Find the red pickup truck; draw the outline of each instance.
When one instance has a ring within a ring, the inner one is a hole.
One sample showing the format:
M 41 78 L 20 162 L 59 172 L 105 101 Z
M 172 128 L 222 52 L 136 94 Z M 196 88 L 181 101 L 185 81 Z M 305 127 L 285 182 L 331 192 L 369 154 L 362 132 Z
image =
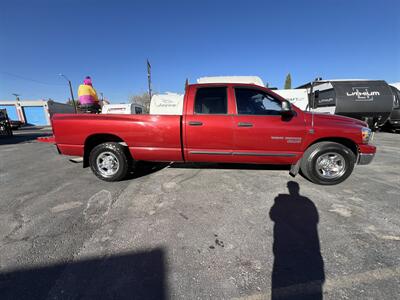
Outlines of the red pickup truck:
M 199 84 L 187 85 L 185 95 L 182 115 L 121 115 L 55 114 L 52 119 L 54 137 L 50 140 L 56 144 L 59 153 L 67 155 L 83 157 L 83 167 L 90 166 L 95 175 L 104 181 L 115 181 L 123 179 L 136 161 L 181 162 L 212 162 L 235 163 L 274 164 L 291 165 L 290 173 L 294 176 L 301 170 L 302 174 L 311 181 L 318 184 L 331 185 L 339 183 L 346 179 L 352 172 L 355 164 L 367 164 L 372 161 L 377 148 L 369 143 L 371 132 L 366 123 L 358 120 L 340 116 L 308 113 L 302 111 L 269 89 L 260 86 L 249 84 L 218 84 Z

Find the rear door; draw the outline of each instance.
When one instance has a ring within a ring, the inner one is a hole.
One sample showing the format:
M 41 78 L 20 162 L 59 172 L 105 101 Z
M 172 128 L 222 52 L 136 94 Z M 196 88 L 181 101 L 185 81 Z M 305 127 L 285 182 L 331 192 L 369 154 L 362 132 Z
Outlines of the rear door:
M 279 98 L 261 89 L 250 87 L 235 87 L 233 93 L 236 99 L 237 113 L 233 118 L 234 128 L 234 145 L 233 156 L 238 162 L 257 163 L 276 163 L 289 164 L 297 160 L 301 153 L 300 149 L 305 135 L 305 122 L 301 111 L 297 108 L 294 116 L 288 117 L 283 116 L 281 109 L 282 103 Z
M 199 86 L 193 89 L 187 98 L 187 102 L 186 113 L 184 117 L 185 141 L 185 157 L 187 161 L 204 162 L 232 162 L 232 150 L 234 138 L 233 135 L 233 119 L 232 112 L 234 108 L 232 99 L 228 99 L 228 90 L 227 86 L 217 86 L 205 87 Z

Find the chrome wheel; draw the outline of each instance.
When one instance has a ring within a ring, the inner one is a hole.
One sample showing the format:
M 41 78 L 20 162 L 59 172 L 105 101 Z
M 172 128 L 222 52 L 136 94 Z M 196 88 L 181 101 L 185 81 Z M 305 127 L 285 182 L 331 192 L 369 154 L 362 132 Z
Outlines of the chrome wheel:
M 111 177 L 117 173 L 119 169 L 119 162 L 116 156 L 111 152 L 106 151 L 108 152 L 104 152 L 100 153 L 96 159 L 96 165 L 99 172 L 100 172 L 102 176 L 107 177 Z
M 334 179 L 342 176 L 346 171 L 346 163 L 344 158 L 341 154 L 334 152 L 329 152 L 324 154 L 319 157 L 316 162 L 316 170 L 318 174 L 322 177 L 326 179 Z

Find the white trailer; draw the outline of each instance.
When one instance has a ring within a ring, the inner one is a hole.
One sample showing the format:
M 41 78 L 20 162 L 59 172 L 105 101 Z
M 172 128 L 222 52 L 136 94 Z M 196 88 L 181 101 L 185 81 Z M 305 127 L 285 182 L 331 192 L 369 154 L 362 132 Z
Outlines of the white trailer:
M 184 95 L 182 94 L 172 93 L 168 92 L 164 94 L 157 94 L 153 95 L 151 100 L 150 107 L 150 115 L 182 115 L 183 111 L 183 103 Z
M 307 89 L 284 89 L 280 90 L 273 90 L 273 92 L 279 95 L 284 98 L 297 107 L 304 111 L 308 110 L 309 106 L 309 100 L 308 93 Z
M 132 103 L 128 104 L 105 104 L 102 108 L 102 114 L 143 114 L 144 110 L 144 106 L 135 103 Z

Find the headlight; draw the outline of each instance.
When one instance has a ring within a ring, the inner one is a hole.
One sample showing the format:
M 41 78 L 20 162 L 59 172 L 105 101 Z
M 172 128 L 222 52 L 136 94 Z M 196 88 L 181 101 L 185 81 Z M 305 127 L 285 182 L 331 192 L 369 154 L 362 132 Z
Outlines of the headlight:
M 362 127 L 361 131 L 362 135 L 362 143 L 367 144 L 368 144 L 370 140 L 372 135 L 371 131 L 372 130 L 366 127 Z

